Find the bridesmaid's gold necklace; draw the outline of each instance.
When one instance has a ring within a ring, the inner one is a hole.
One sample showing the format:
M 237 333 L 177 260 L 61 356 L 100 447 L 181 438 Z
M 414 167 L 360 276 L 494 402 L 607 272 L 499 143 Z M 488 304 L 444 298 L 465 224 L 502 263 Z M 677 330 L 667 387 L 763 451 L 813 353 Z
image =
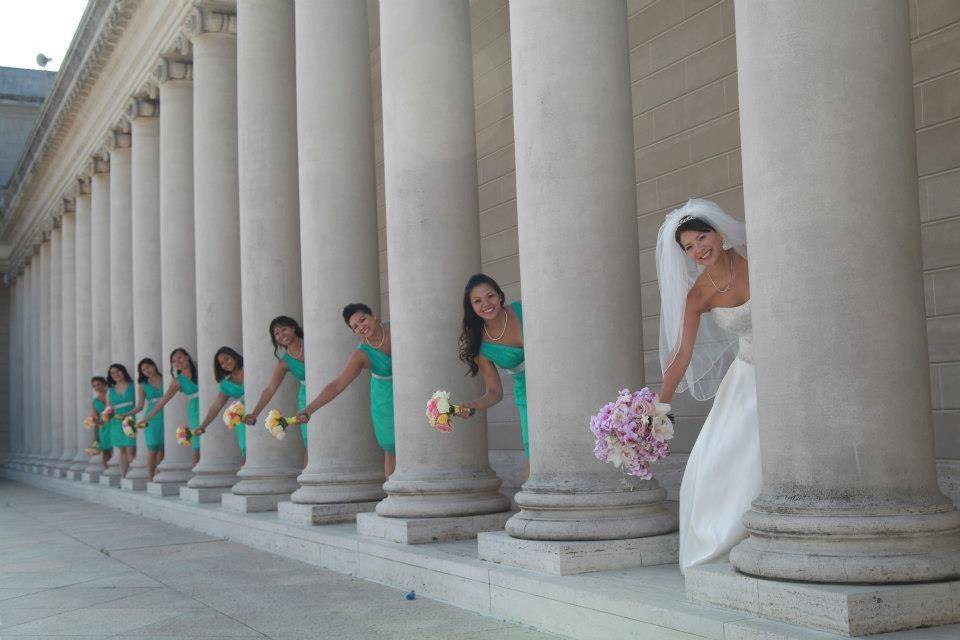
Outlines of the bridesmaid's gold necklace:
M 370 346 L 375 349 L 379 349 L 384 344 L 385 340 L 385 331 L 382 324 L 378 322 L 378 326 L 381 331 L 381 337 L 380 341 L 377 345 L 373 345 L 368 338 L 364 338 L 365 342 Z
M 509 321 L 509 314 L 504 308 L 505 321 L 502 329 L 498 337 L 493 337 L 489 332 L 487 328 L 487 324 L 485 321 L 483 326 L 485 335 L 492 341 L 497 342 L 502 340 L 506 332 Z

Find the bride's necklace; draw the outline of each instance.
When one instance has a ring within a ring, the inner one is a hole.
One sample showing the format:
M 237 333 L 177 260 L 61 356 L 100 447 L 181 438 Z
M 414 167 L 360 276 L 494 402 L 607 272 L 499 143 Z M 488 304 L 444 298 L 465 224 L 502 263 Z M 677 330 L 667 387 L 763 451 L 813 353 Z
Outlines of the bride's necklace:
M 730 274 L 730 280 L 724 288 L 719 287 L 707 269 L 706 273 L 711 283 L 718 293 L 724 293 L 730 290 L 735 280 L 735 273 L 733 269 L 733 259 L 728 257 L 728 263 Z
M 497 337 L 493 337 L 488 331 L 486 322 L 484 322 L 483 328 L 486 335 L 491 341 L 498 342 L 502 340 L 506 332 L 509 321 L 509 314 L 504 308 L 505 321 L 502 329 L 500 333 Z
M 385 338 L 385 333 L 382 324 L 377 323 L 381 331 L 381 337 L 380 342 L 376 345 L 371 344 L 370 340 L 367 338 L 364 339 L 366 343 L 370 346 L 375 349 L 379 349 L 384 344 Z

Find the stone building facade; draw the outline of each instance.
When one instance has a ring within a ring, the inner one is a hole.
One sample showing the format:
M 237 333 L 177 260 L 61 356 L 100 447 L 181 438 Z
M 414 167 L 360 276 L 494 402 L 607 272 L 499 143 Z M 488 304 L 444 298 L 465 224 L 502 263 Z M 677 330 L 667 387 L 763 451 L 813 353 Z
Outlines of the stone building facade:
M 500 0 L 325 4 L 287 0 L 210 1 L 91 0 L 10 187 L 0 238 L 9 249 L 3 297 L 7 358 L 23 367 L 3 388 L 8 411 L 2 443 L 11 465 L 97 481 L 98 464 L 85 458 L 82 422 L 89 374 L 186 345 L 205 371 L 221 343 L 243 348 L 249 389 L 265 387 L 275 359 L 264 329 L 275 314 L 302 318 L 307 337 L 308 386 L 333 375 L 353 345 L 337 313 L 346 301 L 375 299 L 398 333 L 397 425 L 399 471 L 385 486 L 371 434 L 350 428 L 365 411 L 365 392 L 355 389 L 321 412 L 305 470 L 299 443 L 252 431 L 244 468 L 230 434 L 211 429 L 198 467 L 174 445 L 150 484 L 141 462 L 123 480 L 124 489 L 214 502 L 241 513 L 280 509 L 280 518 L 316 524 L 355 516 L 361 533 L 418 542 L 415 522 L 456 520 L 458 531 L 501 529 L 509 534 L 481 537 L 481 555 L 506 563 L 560 541 L 641 541 L 651 558 L 668 546 L 677 524 L 664 506 L 710 405 L 679 398 L 675 454 L 653 482 L 622 488 L 619 475 L 573 450 L 590 444 L 581 418 L 620 385 L 658 382 L 658 295 L 653 249 L 662 217 L 690 197 L 708 197 L 749 223 L 752 259 L 771 267 L 751 276 L 793 284 L 792 292 L 762 291 L 757 347 L 768 341 L 769 372 L 790 352 L 816 389 L 833 389 L 854 374 L 865 381 L 842 397 L 843 446 L 817 459 L 803 453 L 765 479 L 772 493 L 785 486 L 777 471 L 808 483 L 792 494 L 811 521 L 797 524 L 772 507 L 757 516 L 737 569 L 771 579 L 867 583 L 957 579 L 960 525 L 930 479 L 936 455 L 941 490 L 960 499 L 960 9 L 952 2 L 837 3 L 817 13 L 799 4 L 697 0 L 508 3 Z M 499 487 L 521 485 L 523 460 L 516 414 L 509 395 L 476 428 L 441 441 L 422 428 L 422 402 L 436 386 L 471 392 L 455 353 L 461 288 L 468 274 L 482 269 L 534 310 L 524 331 L 531 351 L 531 415 L 550 427 L 533 427 L 532 477 L 515 500 L 522 510 L 511 519 Z M 791 349 L 772 321 L 785 295 L 844 326 L 805 286 L 804 270 L 822 263 L 833 269 L 830 292 L 852 300 L 877 281 L 876 306 L 864 305 L 856 336 L 823 335 L 839 359 L 829 365 Z M 896 466 L 913 478 L 901 491 L 878 477 L 891 463 L 870 409 L 896 390 L 930 405 Z M 830 253 L 815 234 L 778 238 L 799 207 L 827 237 L 884 250 L 901 275 Z M 843 513 L 864 543 L 859 552 L 831 547 L 835 495 L 855 496 Z M 922 563 L 864 523 L 879 513 L 925 552 Z M 823 98 L 831 90 L 877 108 L 854 113 L 859 122 L 875 117 L 890 130 L 846 125 L 844 105 Z M 761 396 L 761 416 L 798 416 L 783 389 Z M 700 577 L 698 597 L 727 606 L 725 575 Z M 771 423 L 764 452 L 773 458 L 778 444 L 813 445 Z M 845 188 L 810 168 L 831 165 L 851 179 Z M 166 414 L 167 442 L 185 414 L 173 402 Z M 903 204 L 895 216 L 870 213 L 878 200 Z M 842 358 L 836 345 L 865 345 L 860 360 Z M 859 480 L 844 476 L 852 455 L 864 457 Z M 766 95 L 786 71 L 797 75 L 783 93 Z M 201 405 L 208 405 L 216 385 L 201 375 Z M 295 389 L 288 384 L 274 403 L 292 406 Z M 798 179 L 771 183 L 770 164 Z M 884 628 L 919 626 L 907 613 Z M 794 547 L 780 539 L 788 529 L 805 543 Z M 851 135 L 822 139 L 817 134 L 833 127 Z M 843 56 L 817 58 L 836 41 Z M 811 140 L 795 138 L 812 116 Z M 776 248 L 791 259 L 794 273 L 777 261 Z M 856 156 L 859 149 L 876 149 L 886 156 Z M 913 108 L 902 101 L 912 78 Z M 909 141 L 897 135 L 911 116 Z M 768 109 L 781 107 L 782 129 Z M 117 484 L 117 468 L 101 480 Z

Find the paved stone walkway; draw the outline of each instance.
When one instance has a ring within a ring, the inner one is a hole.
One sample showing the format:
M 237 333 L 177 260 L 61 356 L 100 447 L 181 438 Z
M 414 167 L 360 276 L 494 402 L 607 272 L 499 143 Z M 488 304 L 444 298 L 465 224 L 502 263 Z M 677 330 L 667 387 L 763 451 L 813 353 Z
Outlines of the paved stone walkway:
M 5 480 L 0 480 L 0 640 L 67 637 L 77 640 L 112 638 L 162 639 L 199 638 L 270 638 L 280 640 L 314 639 L 545 640 L 557 637 L 425 599 L 406 600 L 403 592 L 255 550 L 245 546 Z

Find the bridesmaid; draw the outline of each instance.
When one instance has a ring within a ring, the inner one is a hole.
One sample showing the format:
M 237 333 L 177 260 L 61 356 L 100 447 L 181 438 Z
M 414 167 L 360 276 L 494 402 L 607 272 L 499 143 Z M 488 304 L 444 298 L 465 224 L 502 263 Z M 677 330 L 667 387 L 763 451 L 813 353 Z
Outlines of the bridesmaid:
M 144 422 L 149 422 L 156 416 L 173 397 L 178 392 L 183 393 L 187 400 L 188 427 L 194 432 L 199 428 L 199 389 L 197 383 L 197 367 L 189 353 L 183 348 L 176 348 L 170 353 L 171 374 L 173 378 L 162 398 L 157 402 L 144 419 Z M 200 433 L 195 433 L 190 441 L 193 451 L 193 464 L 199 463 L 200 453 Z
M 468 365 L 470 376 L 481 375 L 485 388 L 485 394 L 477 399 L 461 403 L 461 417 L 468 417 L 479 409 L 486 409 L 499 403 L 503 396 L 501 381 L 497 367 L 504 369 L 513 378 L 514 400 L 519 413 L 522 439 L 527 460 L 526 474 L 529 478 L 529 448 L 522 322 L 522 306 L 519 300 L 504 307 L 505 296 L 499 285 L 487 275 L 480 273 L 470 277 L 464 289 L 463 306 L 463 330 L 459 340 L 459 358 Z
M 103 467 L 105 470 L 112 455 L 112 444 L 110 438 L 110 421 L 104 422 L 101 417 L 109 403 L 107 392 L 109 387 L 106 378 L 102 376 L 93 376 L 91 380 L 91 386 L 94 392 L 92 399 L 92 412 L 91 417 L 96 425 L 95 436 L 101 450 Z
M 124 434 L 122 426 L 122 419 L 133 412 L 136 394 L 133 380 L 125 366 L 119 363 L 110 364 L 108 372 L 108 384 L 110 388 L 108 394 L 109 402 L 115 412 L 110 422 L 110 434 L 111 444 L 118 454 L 121 477 L 125 477 L 135 453 L 136 440 Z
M 273 373 L 252 412 L 248 413 L 244 421 L 247 425 L 254 426 L 258 417 L 273 397 L 288 371 L 299 381 L 297 412 L 302 411 L 306 405 L 306 396 L 303 330 L 297 321 L 287 316 L 278 316 L 272 320 L 269 326 L 269 332 L 275 355 L 278 361 Z M 307 463 L 307 424 L 300 424 L 300 430 L 305 450 L 304 467 Z M 281 346 L 284 350 L 282 357 L 276 354 Z
M 370 387 L 370 413 L 376 439 L 384 454 L 384 471 L 387 478 L 391 476 L 396 466 L 393 403 L 392 364 L 390 330 L 386 323 L 382 323 L 367 304 L 351 303 L 344 307 L 341 313 L 346 324 L 362 341 L 348 359 L 338 376 L 324 387 L 318 396 L 297 415 L 302 424 L 308 423 L 311 415 L 343 392 L 364 369 L 371 370 Z
M 137 414 L 145 409 L 151 411 L 163 395 L 163 381 L 161 372 L 154 361 L 150 358 L 143 358 L 137 365 L 138 381 L 139 385 L 137 403 L 132 413 Z M 163 413 L 162 411 L 149 421 L 145 430 L 145 442 L 148 452 L 148 471 L 151 481 L 159 463 L 163 458 L 164 449 L 163 426 Z
M 244 403 L 243 370 L 243 357 L 231 347 L 223 346 L 215 354 L 213 366 L 215 378 L 219 385 L 219 391 L 200 425 L 199 430 L 202 434 L 211 422 L 217 418 L 230 400 L 237 400 Z M 241 466 L 245 464 L 246 452 L 246 424 L 241 422 L 234 427 L 241 455 Z

